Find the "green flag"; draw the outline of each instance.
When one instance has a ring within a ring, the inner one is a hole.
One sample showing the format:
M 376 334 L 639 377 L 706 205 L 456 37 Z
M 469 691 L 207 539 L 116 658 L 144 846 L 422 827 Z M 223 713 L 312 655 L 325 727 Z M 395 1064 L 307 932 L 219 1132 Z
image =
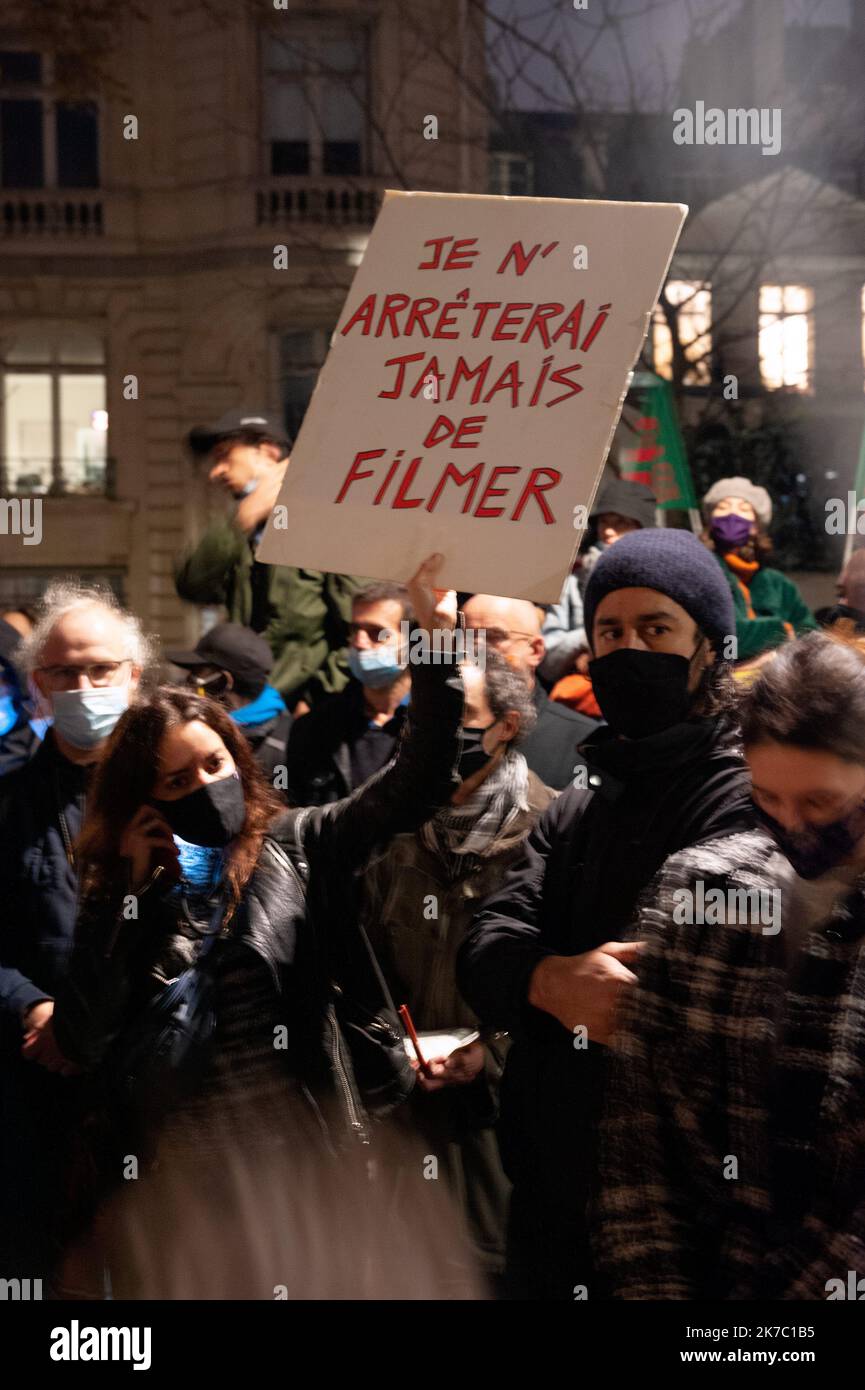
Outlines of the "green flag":
M 854 549 L 859 523 L 860 507 L 865 494 L 865 430 L 863 430 L 860 446 L 859 455 L 855 478 L 855 499 L 856 515 L 851 532 L 849 521 L 843 556 L 843 565 L 846 565 Z
M 683 441 L 678 423 L 670 383 L 653 373 L 641 372 L 634 375 L 630 388 L 638 396 L 637 439 L 636 444 L 621 451 L 620 475 L 627 481 L 644 483 L 651 487 L 660 509 L 696 510 L 697 505 Z

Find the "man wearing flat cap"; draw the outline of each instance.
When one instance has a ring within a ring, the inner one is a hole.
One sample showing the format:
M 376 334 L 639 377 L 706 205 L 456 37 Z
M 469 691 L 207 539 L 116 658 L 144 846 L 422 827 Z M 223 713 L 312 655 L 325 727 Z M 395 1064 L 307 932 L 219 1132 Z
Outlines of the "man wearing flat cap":
M 195 604 L 224 604 L 229 621 L 249 627 L 266 638 L 275 659 L 269 680 L 292 710 L 300 699 L 313 705 L 321 696 L 338 692 L 346 685 L 345 634 L 350 617 L 351 597 L 365 582 L 355 577 L 287 566 L 259 564 L 254 551 L 279 491 L 289 460 L 289 441 L 283 426 L 263 412 L 234 410 L 210 426 L 192 429 L 187 442 L 194 455 L 207 460 L 209 482 L 226 490 L 236 502 L 231 516 L 211 524 L 196 547 L 181 559 L 174 578 L 179 597 Z

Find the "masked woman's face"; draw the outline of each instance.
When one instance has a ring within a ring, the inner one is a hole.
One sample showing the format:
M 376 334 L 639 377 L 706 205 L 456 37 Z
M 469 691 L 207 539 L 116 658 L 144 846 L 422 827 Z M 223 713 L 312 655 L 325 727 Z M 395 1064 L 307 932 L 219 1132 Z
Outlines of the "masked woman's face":
M 210 783 L 232 776 L 236 770 L 236 764 L 220 736 L 203 721 L 194 720 L 169 728 L 162 738 L 157 755 L 157 776 L 152 793 L 153 798 L 167 801 L 179 799 Z
M 745 751 L 752 778 L 752 792 L 755 803 L 788 831 L 795 832 L 834 823 L 865 797 L 865 766 L 848 762 L 825 750 L 801 748 L 772 741 L 749 746 Z

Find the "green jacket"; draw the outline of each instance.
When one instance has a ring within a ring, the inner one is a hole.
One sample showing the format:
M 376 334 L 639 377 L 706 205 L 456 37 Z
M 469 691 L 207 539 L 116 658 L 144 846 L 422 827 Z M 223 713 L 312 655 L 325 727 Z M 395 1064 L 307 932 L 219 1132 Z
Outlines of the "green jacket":
M 345 624 L 350 620 L 352 596 L 368 581 L 350 576 L 255 562 L 249 538 L 230 519 L 212 524 L 193 551 L 182 558 L 174 574 L 177 592 L 181 599 L 198 604 L 222 604 L 228 609 L 228 620 L 249 626 L 267 638 L 273 652 L 275 663 L 269 679 L 284 698 L 303 695 L 312 703 L 323 694 L 338 693 L 346 684 L 348 673 L 345 658 Z
M 736 616 L 737 660 L 743 661 L 780 645 L 789 637 L 783 623 L 789 623 L 798 637 L 818 627 L 811 612 L 805 604 L 795 584 L 781 572 L 770 568 L 759 568 L 749 587 L 750 606 L 757 617 L 749 618 L 745 593 L 737 577 L 727 564 L 716 555 L 719 564 L 729 584 L 733 598 Z

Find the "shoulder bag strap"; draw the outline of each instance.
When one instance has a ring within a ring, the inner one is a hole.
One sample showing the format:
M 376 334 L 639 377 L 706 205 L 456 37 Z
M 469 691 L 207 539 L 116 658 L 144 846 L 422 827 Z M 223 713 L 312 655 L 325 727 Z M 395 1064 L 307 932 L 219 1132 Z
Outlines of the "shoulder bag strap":
M 384 973 L 368 935 L 359 917 L 355 924 L 371 963 L 376 978 L 384 1000 L 395 1018 L 399 1020 L 399 1014 L 395 1004 Z M 305 857 L 303 838 L 304 826 L 309 814 L 309 808 L 305 808 L 299 812 L 293 823 L 292 828 L 298 850 Z M 303 868 L 308 870 L 304 861 Z M 298 864 L 299 871 L 304 872 Z

